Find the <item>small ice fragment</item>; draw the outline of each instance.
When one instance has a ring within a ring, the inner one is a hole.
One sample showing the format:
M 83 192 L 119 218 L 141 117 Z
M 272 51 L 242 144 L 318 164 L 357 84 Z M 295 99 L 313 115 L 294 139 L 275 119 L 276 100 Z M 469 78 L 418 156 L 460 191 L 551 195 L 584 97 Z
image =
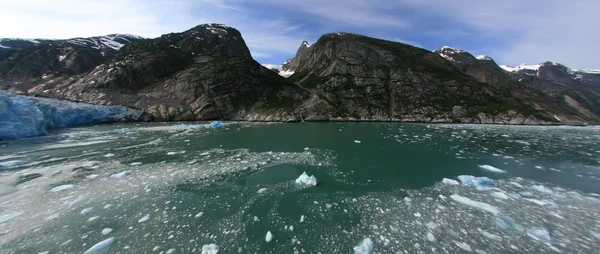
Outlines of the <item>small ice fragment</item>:
M 374 251 L 373 241 L 369 238 L 364 238 L 359 244 L 353 248 L 355 254 L 372 254 Z
M 132 166 L 137 166 L 142 164 L 142 162 L 133 162 L 129 164 Z
M 210 123 L 210 127 L 212 128 L 216 128 L 225 126 L 226 125 L 222 123 L 217 121 L 214 121 Z
M 58 218 L 59 216 L 59 214 L 54 214 L 52 215 L 51 215 L 47 217 L 46 216 L 46 220 L 53 220 Z
M 459 185 L 459 182 L 455 180 L 446 178 L 443 178 L 442 183 L 453 185 Z
M 148 214 L 138 220 L 138 223 L 142 223 L 148 221 L 150 217 L 150 215 Z
M 7 214 L 0 216 L 0 224 L 7 222 L 23 214 L 23 212 L 15 212 L 13 213 Z
M 311 149 L 309 147 L 305 147 L 304 150 L 307 151 Z
M 494 220 L 495 224 L 502 229 L 509 231 L 521 231 L 522 229 L 522 227 L 515 222 L 511 217 L 505 216 L 497 216 Z
M 255 221 L 260 221 L 260 219 L 256 216 L 254 216 L 253 219 Z
M 354 143 L 360 144 L 361 142 L 362 141 L 356 140 L 354 140 Z
M 6 161 L 0 162 L 0 167 L 10 167 L 22 164 L 23 162 L 19 160 L 12 160 L 10 161 Z
M 176 155 L 178 153 L 176 152 L 168 152 L 167 155 L 172 156 L 172 155 Z
M 167 250 L 166 254 L 171 254 L 175 253 L 175 249 L 173 248 L 168 250 Z
M 487 238 L 491 240 L 500 241 L 502 240 L 502 237 L 499 236 L 488 232 L 487 231 L 481 230 L 482 235 Z
M 478 165 L 480 168 L 491 172 L 501 173 L 505 173 L 506 171 L 492 166 L 490 165 Z
M 87 214 L 93 211 L 93 207 L 89 207 L 87 208 L 86 208 L 82 210 L 81 210 L 80 214 L 83 215 Z
M 466 197 L 461 196 L 457 194 L 454 194 L 449 197 L 456 201 L 462 204 L 476 208 L 494 214 L 498 214 L 501 212 L 496 207 L 486 203 L 473 200 Z
M 210 152 L 206 152 L 199 154 L 199 156 L 203 156 L 210 155 Z
M 509 196 L 506 194 L 502 192 L 493 192 L 489 194 L 492 196 L 492 197 L 500 199 L 505 199 L 503 200 L 509 199 Z
M 197 218 L 201 217 L 203 214 L 203 212 L 200 212 L 198 213 L 193 217 Z
M 114 237 L 112 237 L 97 243 L 90 248 L 86 251 L 85 250 L 84 254 L 91 253 L 96 253 L 108 248 L 113 245 L 116 241 Z
M 553 194 L 554 192 L 550 189 L 542 185 L 536 185 L 532 187 L 534 189 L 540 192 L 548 194 Z
M 488 186 L 494 182 L 492 179 L 485 177 L 477 177 L 469 175 L 462 175 L 457 178 L 462 182 L 466 184 L 471 185 L 475 187 L 479 190 L 487 190 L 491 187 Z
M 219 246 L 215 244 L 210 244 L 206 245 L 203 245 L 202 248 L 201 254 L 217 254 L 219 250 Z
M 129 171 L 123 171 L 115 174 L 113 174 L 109 177 L 114 178 L 122 178 L 127 176 L 131 174 L 131 172 Z
M 546 229 L 542 228 L 529 228 L 531 229 L 527 229 L 527 235 L 533 238 L 533 239 L 547 243 L 551 242 L 551 238 L 548 231 Z
M 313 186 L 316 186 L 317 184 L 317 180 L 314 176 L 308 176 L 305 171 L 294 181 L 298 184 Z
M 48 254 L 51 252 L 47 251 L 42 251 L 44 252 L 40 252 L 37 254 Z
M 301 223 L 305 221 L 305 216 L 303 215 L 301 215 L 299 223 L 300 222 Z
M 85 178 L 90 179 L 94 179 L 98 177 L 100 175 L 96 174 L 92 174 L 85 176 Z
M 82 163 L 82 167 L 84 167 L 89 168 L 94 166 L 99 162 L 95 161 L 89 161 L 87 162 L 83 164 Z
M 454 242 L 458 247 L 466 251 L 470 252 L 472 251 L 470 246 L 466 243 L 462 242 Z
M 74 187 L 76 186 L 72 184 L 65 184 L 67 185 L 62 185 L 55 187 L 50 190 L 50 192 L 58 192 L 73 188 Z
M 434 235 L 430 232 L 428 232 L 427 235 L 427 239 L 432 242 L 434 242 L 436 239 Z
M 261 194 L 262 193 L 263 193 L 268 189 L 266 188 L 262 188 L 258 190 L 257 193 Z
M 436 229 L 438 226 L 436 223 L 432 222 L 427 222 L 429 223 L 426 223 L 427 228 L 431 229 L 432 230 Z
M 292 225 L 290 225 L 289 228 L 290 231 L 294 231 L 294 226 Z
M 112 228 L 104 228 L 101 232 L 102 235 L 106 235 L 111 233 L 113 230 Z
M 592 231 L 589 231 L 591 235 L 597 238 L 600 239 L 600 233 Z
M 159 250 L 162 248 L 159 246 L 155 246 L 152 251 L 154 252 Z
M 102 208 L 105 209 L 109 209 L 111 206 L 112 208 L 112 204 L 107 204 Z
M 271 242 L 273 238 L 273 235 L 269 230 L 266 234 L 265 239 L 267 243 L 270 243 Z
M 91 222 L 96 220 L 100 218 L 99 216 L 92 216 L 94 217 L 90 217 L 87 221 L 87 222 Z
M 116 155 L 112 153 L 108 153 L 103 156 L 107 158 L 113 157 Z

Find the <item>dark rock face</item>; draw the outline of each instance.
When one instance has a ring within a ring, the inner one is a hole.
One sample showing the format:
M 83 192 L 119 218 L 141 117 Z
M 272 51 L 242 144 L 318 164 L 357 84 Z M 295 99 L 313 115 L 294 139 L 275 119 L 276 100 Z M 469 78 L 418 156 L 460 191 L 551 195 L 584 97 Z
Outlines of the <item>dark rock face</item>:
M 215 119 L 277 121 L 293 121 L 298 119 L 294 114 L 294 109 L 308 94 L 275 73 L 254 61 L 239 31 L 227 26 L 216 24 L 209 24 L 195 27 L 182 33 L 167 34 L 155 39 L 142 40 L 125 46 L 109 61 L 84 74 L 65 79 L 52 80 L 30 89 L 29 93 L 105 105 L 122 105 L 143 109 L 154 116 L 156 120 L 210 120 Z
M 490 63 L 479 64 L 479 60 L 467 53 L 458 52 L 461 64 L 454 64 L 437 54 L 408 45 L 351 34 L 335 33 L 323 36 L 304 53 L 305 59 L 298 62 L 295 74 L 288 78 L 310 91 L 317 97 L 329 104 L 333 111 L 328 114 L 329 120 L 389 120 L 429 122 L 496 123 L 519 124 L 545 124 L 558 122 L 553 115 L 570 115 L 546 97 L 533 102 L 526 99 L 537 95 L 526 89 L 513 91 L 505 88 L 512 79 L 504 72 L 498 68 L 497 72 L 483 73 L 475 79 L 462 71 L 494 68 Z M 581 116 L 572 116 L 572 121 L 581 120 Z M 496 84 L 484 83 L 490 80 L 497 80 Z M 501 90 L 499 83 L 504 85 Z
M 296 54 L 294 58 L 290 59 L 287 60 L 282 66 L 282 70 L 285 71 L 289 71 L 296 70 L 301 62 L 307 60 L 310 49 L 310 45 L 307 41 L 303 41 Z

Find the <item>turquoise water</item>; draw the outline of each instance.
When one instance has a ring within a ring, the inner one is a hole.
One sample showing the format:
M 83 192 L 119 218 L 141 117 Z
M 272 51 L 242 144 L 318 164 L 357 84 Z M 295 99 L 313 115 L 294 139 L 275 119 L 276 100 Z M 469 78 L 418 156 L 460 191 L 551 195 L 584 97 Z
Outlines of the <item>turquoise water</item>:
M 0 250 L 9 253 L 81 253 L 103 240 L 114 238 L 104 251 L 108 253 L 199 253 L 206 244 L 217 244 L 221 253 L 350 253 L 365 238 L 371 239 L 375 253 L 421 252 L 536 253 L 594 253 L 600 246 L 600 226 L 598 219 L 600 204 L 600 127 L 554 127 L 380 123 L 296 123 L 292 124 L 228 123 L 223 128 L 211 128 L 205 123 L 150 123 L 107 125 L 59 130 L 48 136 L 0 143 L 0 231 Z M 458 181 L 461 174 L 494 179 L 488 188 L 480 188 Z M 305 186 L 294 181 L 304 172 L 317 178 L 318 186 Z M 270 242 L 265 240 L 268 231 L 274 236 Z

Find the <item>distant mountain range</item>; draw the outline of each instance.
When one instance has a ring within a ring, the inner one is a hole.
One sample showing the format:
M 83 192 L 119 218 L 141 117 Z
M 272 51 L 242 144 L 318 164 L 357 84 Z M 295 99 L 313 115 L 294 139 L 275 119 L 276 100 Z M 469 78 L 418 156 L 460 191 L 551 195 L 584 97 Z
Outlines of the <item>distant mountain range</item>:
M 161 121 L 186 120 L 306 121 L 389 121 L 523 124 L 577 124 L 598 123 L 600 119 L 600 71 L 576 70 L 549 61 L 540 65 L 499 66 L 489 56 L 474 56 L 465 51 L 444 46 L 433 52 L 409 45 L 348 33 L 325 34 L 315 43 L 302 42 L 295 56 L 281 65 L 262 65 L 253 60 L 239 30 L 220 24 L 204 24 L 180 33 L 170 33 L 154 39 L 144 39 L 137 36 L 116 34 L 98 37 L 55 40 L 0 39 L 0 89 L 37 96 L 52 97 L 103 105 L 122 105 L 141 109 Z

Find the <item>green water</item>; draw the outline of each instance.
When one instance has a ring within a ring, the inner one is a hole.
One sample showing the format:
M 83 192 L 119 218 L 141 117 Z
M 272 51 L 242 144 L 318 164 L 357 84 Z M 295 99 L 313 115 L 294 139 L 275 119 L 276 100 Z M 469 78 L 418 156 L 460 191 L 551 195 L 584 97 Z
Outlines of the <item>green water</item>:
M 113 237 L 116 242 L 105 249 L 105 253 L 187 253 L 200 252 L 204 245 L 217 244 L 221 253 L 350 253 L 362 239 L 371 238 L 375 253 L 421 252 L 554 253 L 594 253 L 600 246 L 600 223 L 597 219 L 600 212 L 600 127 L 548 127 L 379 123 L 297 123 L 293 124 L 229 123 L 223 128 L 211 128 L 201 123 L 109 125 L 64 129 L 43 137 L 0 143 L 1 176 L 0 181 L 0 250 L 9 253 L 81 253 L 100 241 Z M 480 190 L 468 184 L 456 184 L 443 178 L 458 180 L 459 175 L 470 175 L 495 179 L 490 189 Z M 304 172 L 317 177 L 318 186 L 306 186 L 294 182 Z M 38 172 L 41 177 L 15 185 L 19 177 Z M 494 209 L 461 202 L 462 198 L 486 204 Z M 52 187 L 72 185 L 69 189 L 53 192 Z M 131 173 L 119 178 L 110 176 L 124 171 Z M 514 221 L 517 226 L 508 227 L 500 221 Z M 274 237 L 269 243 L 264 238 L 269 230 Z M 113 230 L 104 236 L 101 231 L 107 228 Z M 138 221 L 148 214 L 148 221 Z

